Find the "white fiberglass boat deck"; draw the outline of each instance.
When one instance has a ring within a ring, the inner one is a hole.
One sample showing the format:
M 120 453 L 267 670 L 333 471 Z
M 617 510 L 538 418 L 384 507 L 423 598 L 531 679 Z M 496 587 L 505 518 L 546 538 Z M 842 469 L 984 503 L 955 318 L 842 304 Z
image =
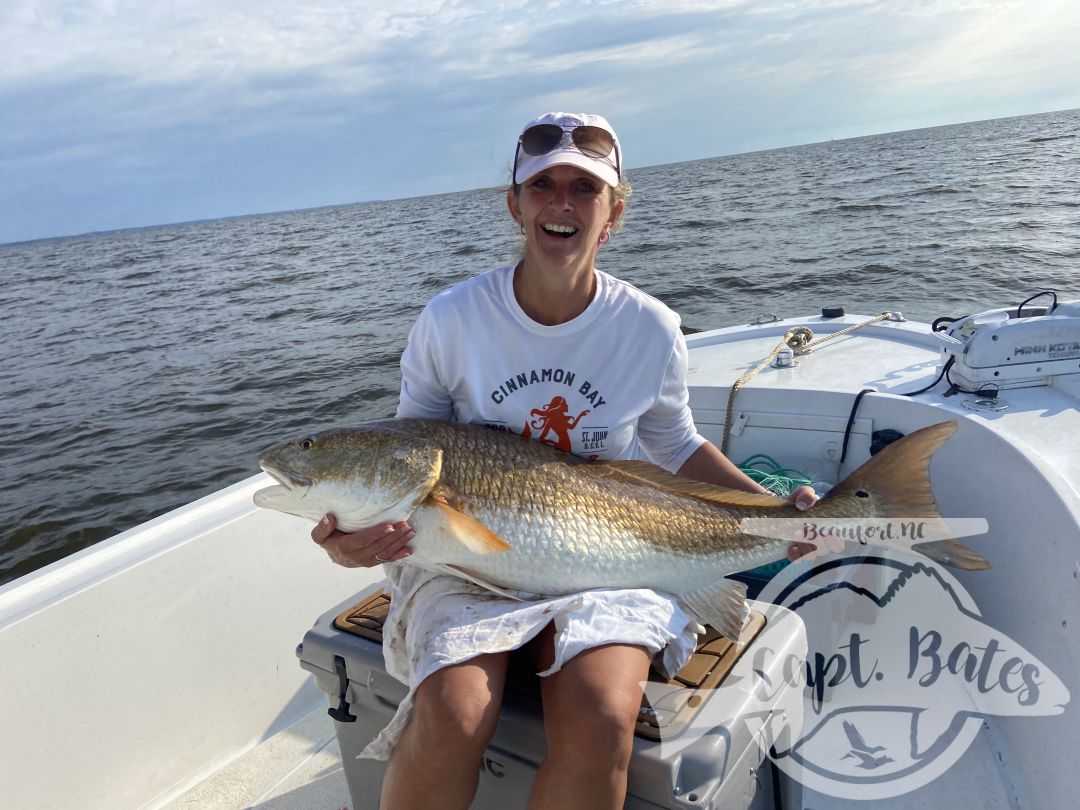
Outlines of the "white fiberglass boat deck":
M 4 807 L 33 809 L 200 808 L 374 808 L 375 796 L 350 797 L 324 693 L 298 665 L 294 650 L 316 617 L 376 583 L 380 572 L 334 567 L 308 538 L 307 522 L 253 508 L 250 495 L 269 480 L 260 475 L 0 588 L 1 718 L 0 796 Z M 1072 693 L 1080 686 L 1080 399 L 1080 359 L 1044 372 L 1041 384 L 1002 389 L 995 401 L 964 394 L 946 396 L 946 381 L 916 398 L 902 395 L 929 385 L 939 373 L 946 339 L 917 324 L 883 322 L 827 343 L 789 368 L 764 368 L 735 397 L 729 453 L 734 460 L 764 452 L 820 481 L 835 482 L 867 459 L 874 433 L 886 427 L 904 433 L 945 420 L 959 421 L 959 430 L 933 459 L 934 492 L 944 515 L 986 518 L 990 532 L 964 541 L 993 563 L 992 570 L 956 574 L 988 625 L 1028 650 Z M 939 778 L 885 803 L 890 807 L 1062 807 L 1075 803 L 1072 755 L 1080 746 L 1080 728 L 1067 706 L 1040 716 L 983 716 L 967 751 Z M 866 319 L 852 316 L 840 319 L 812 318 L 702 333 L 689 337 L 691 405 L 702 433 L 720 444 L 730 385 L 770 352 L 789 327 L 808 324 L 819 337 Z M 742 806 L 797 808 L 846 807 L 854 801 L 799 786 L 785 773 L 779 793 L 761 776 Z M 716 797 L 690 795 L 677 806 L 708 807 Z M 877 392 L 864 397 L 847 431 L 856 394 L 867 387 Z M 1013 377 L 1012 358 L 999 367 Z M 1058 343 L 1080 340 L 1077 330 Z M 839 463 L 847 432 L 848 455 Z

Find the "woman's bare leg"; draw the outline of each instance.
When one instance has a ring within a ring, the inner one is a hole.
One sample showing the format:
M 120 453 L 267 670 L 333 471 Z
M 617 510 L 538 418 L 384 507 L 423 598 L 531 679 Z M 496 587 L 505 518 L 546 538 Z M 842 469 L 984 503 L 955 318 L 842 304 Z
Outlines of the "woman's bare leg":
M 644 647 L 615 644 L 587 650 L 568 661 L 557 674 L 540 679 L 549 752 L 536 775 L 528 810 L 598 810 L 622 808 L 625 800 L 628 766 L 632 750 L 633 735 L 642 697 L 641 683 L 647 680 L 651 657 Z M 541 661 L 546 656 L 548 667 L 553 655 L 551 644 L 553 631 L 550 626 L 540 637 L 549 649 L 541 652 Z
M 481 656 L 437 671 L 426 678 L 415 691 L 412 715 L 390 759 L 383 783 L 380 810 L 421 810 L 426 807 L 441 810 L 467 810 L 477 789 L 481 757 L 495 731 L 500 711 L 509 657 L 508 652 Z

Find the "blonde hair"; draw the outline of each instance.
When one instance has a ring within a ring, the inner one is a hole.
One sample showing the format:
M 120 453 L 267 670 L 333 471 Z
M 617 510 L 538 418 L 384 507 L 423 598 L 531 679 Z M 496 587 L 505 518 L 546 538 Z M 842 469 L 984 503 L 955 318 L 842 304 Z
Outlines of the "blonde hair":
M 618 218 L 612 225 L 612 232 L 617 232 L 622 230 L 623 226 L 623 220 L 628 204 L 628 200 L 632 193 L 632 187 L 629 178 L 623 173 L 619 179 L 619 184 L 612 189 L 612 210 L 619 202 L 623 202 L 623 209 Z

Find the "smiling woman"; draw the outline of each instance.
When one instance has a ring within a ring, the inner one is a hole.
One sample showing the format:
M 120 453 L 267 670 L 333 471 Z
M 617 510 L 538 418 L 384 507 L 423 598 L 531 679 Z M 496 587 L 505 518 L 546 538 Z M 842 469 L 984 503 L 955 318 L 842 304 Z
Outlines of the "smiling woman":
M 398 416 L 474 423 L 518 434 L 590 460 L 638 458 L 641 452 L 666 469 L 703 481 L 759 493 L 765 490 L 745 476 L 696 431 L 688 406 L 686 350 L 677 315 L 657 300 L 596 268 L 596 259 L 625 210 L 629 186 L 622 174 L 622 149 L 612 126 L 599 115 L 550 113 L 527 124 L 517 141 L 507 207 L 525 238 L 521 261 L 478 275 L 434 297 L 412 328 L 403 358 Z M 345 513 L 325 516 L 311 534 L 336 563 L 349 566 L 387 565 L 393 600 L 383 631 L 387 671 L 412 687 L 394 718 L 364 754 L 389 759 L 380 806 L 388 809 L 429 807 L 468 808 L 476 789 L 480 759 L 495 730 L 511 649 L 523 645 L 540 674 L 548 752 L 533 785 L 531 807 L 617 808 L 623 806 L 634 726 L 651 663 L 669 675 L 677 672 L 693 651 L 697 621 L 675 597 L 647 589 L 591 591 L 565 603 L 521 593 L 523 601 L 487 591 L 477 582 L 408 564 L 413 527 L 401 520 L 358 529 Z M 438 497 L 461 505 L 462 497 L 441 482 Z M 494 614 L 476 621 L 478 602 Z M 814 494 L 806 488 L 796 492 L 808 506 Z
M 525 128 L 516 150 L 511 188 L 507 192 L 508 209 L 526 237 L 526 255 L 514 278 L 514 291 L 520 305 L 535 322 L 551 326 L 570 321 L 584 310 L 593 296 L 592 268 L 597 252 L 621 225 L 631 184 L 621 173 L 621 149 L 608 123 L 598 116 L 580 116 L 587 124 L 566 124 L 569 118 L 551 113 Z M 554 284 L 575 292 L 570 297 L 549 294 Z M 545 312 L 544 303 L 560 302 L 557 308 Z
M 622 158 L 620 145 L 610 124 L 600 116 L 551 113 L 531 122 L 521 133 L 515 153 L 511 187 L 507 194 L 508 209 L 526 237 L 525 256 L 515 272 L 513 293 L 524 312 L 537 323 L 552 327 L 572 320 L 585 311 L 595 295 L 594 263 L 597 254 L 621 219 L 631 187 L 621 173 Z

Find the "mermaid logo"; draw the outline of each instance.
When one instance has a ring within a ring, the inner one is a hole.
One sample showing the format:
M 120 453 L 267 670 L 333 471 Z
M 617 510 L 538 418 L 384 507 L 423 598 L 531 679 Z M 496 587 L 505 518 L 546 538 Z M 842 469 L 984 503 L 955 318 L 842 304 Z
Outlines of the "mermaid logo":
M 569 432 L 579 424 L 580 420 L 590 413 L 589 409 L 584 410 L 575 417 L 570 416 L 568 403 L 563 396 L 555 396 L 547 405 L 539 409 L 533 408 L 530 413 L 531 418 L 527 421 L 521 435 L 531 437 L 534 430 L 541 431 L 537 439 L 540 443 L 550 445 L 568 453 L 573 452 Z M 549 438 L 553 433 L 555 438 Z

